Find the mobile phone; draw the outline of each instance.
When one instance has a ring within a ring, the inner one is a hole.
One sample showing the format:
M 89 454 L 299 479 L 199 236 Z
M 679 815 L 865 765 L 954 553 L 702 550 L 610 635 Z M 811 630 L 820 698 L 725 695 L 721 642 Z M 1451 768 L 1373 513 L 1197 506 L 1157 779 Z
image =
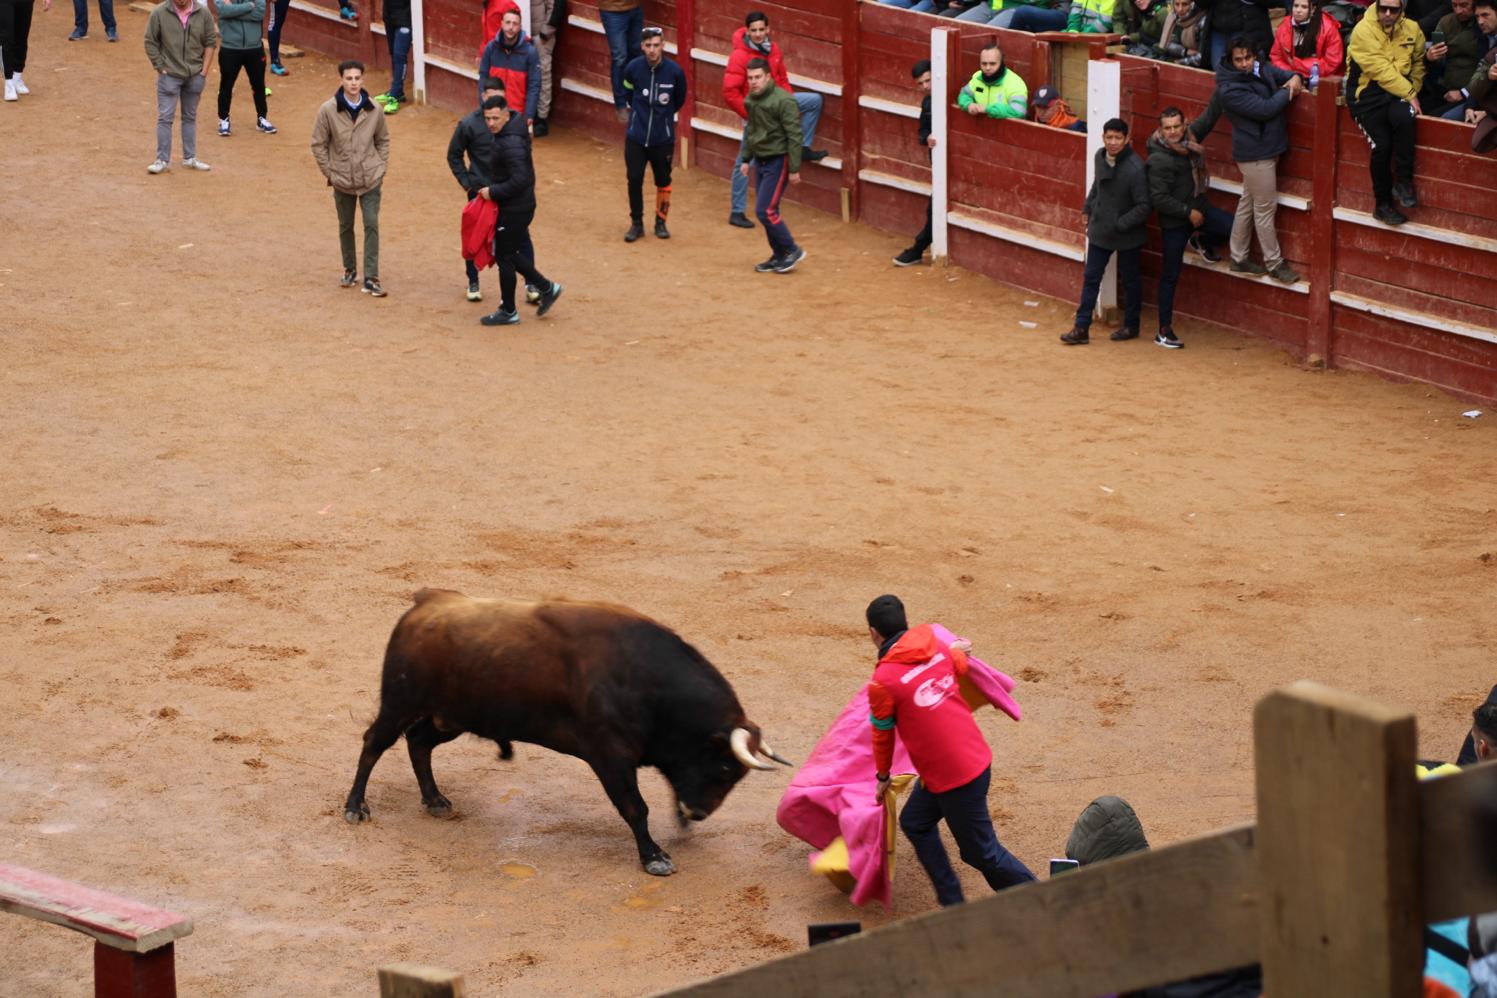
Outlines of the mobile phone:
M 1439 45 L 1445 43 L 1445 35 L 1443 31 L 1436 30 L 1431 33 L 1431 41 L 1432 45 Z
M 860 921 L 844 922 L 816 923 L 808 925 L 808 945 L 813 947 L 820 944 L 860 933 L 861 929 Z
M 1052 858 L 1050 861 L 1050 876 L 1052 879 L 1060 875 L 1074 871 L 1080 868 L 1080 862 L 1072 859 L 1058 858 Z

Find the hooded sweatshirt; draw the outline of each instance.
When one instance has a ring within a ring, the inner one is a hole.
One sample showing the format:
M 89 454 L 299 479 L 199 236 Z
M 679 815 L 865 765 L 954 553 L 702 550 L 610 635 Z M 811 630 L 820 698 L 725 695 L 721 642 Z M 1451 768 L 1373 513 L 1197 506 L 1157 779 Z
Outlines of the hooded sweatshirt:
M 969 783 L 991 765 L 991 752 L 960 692 L 959 681 L 969 668 L 966 654 L 958 648 L 943 652 L 930 624 L 924 624 L 906 631 L 884 647 L 868 688 L 876 770 L 881 773 L 890 772 L 895 728 L 926 788 L 933 793 L 943 793 Z
M 527 120 L 532 120 L 537 116 L 541 84 L 538 53 L 530 38 L 522 29 L 512 43 L 506 40 L 501 29 L 484 48 L 479 69 L 479 100 L 483 97 L 481 82 L 485 77 L 496 77 L 504 80 L 506 100 L 510 107 Z M 506 10 L 520 11 L 512 0 L 503 0 L 493 8 L 502 16 Z M 523 109 L 518 101 L 521 94 L 525 95 Z
M 1114 796 L 1105 796 L 1095 799 L 1079 816 L 1067 841 L 1066 856 L 1085 865 L 1149 849 L 1148 842 L 1136 813 L 1124 800 Z

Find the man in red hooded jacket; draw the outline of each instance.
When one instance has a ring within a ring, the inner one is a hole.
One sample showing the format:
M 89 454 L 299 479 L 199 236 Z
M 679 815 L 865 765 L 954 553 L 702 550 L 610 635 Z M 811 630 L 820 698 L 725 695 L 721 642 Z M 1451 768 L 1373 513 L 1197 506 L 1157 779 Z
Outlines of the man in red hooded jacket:
M 789 83 L 788 73 L 781 50 L 770 38 L 768 15 L 759 10 L 746 15 L 745 26 L 734 33 L 731 55 L 724 73 L 723 93 L 726 104 L 747 122 L 746 98 L 748 94 L 747 68 L 750 61 L 758 57 L 768 61 L 775 86 L 793 96 L 801 113 L 803 142 L 802 161 L 814 162 L 826 157 L 827 151 L 813 149 L 816 130 L 824 103 L 820 93 L 794 91 Z M 754 228 L 746 214 L 749 179 L 741 174 L 740 167 L 751 160 L 742 142 L 731 176 L 731 209 L 729 223 L 738 227 Z
M 896 729 L 920 777 L 898 821 L 933 884 L 942 907 L 963 903 L 964 894 L 936 828 L 943 818 L 958 845 L 962 861 L 980 871 L 995 891 L 1035 880 L 1033 873 L 997 840 L 987 803 L 992 754 L 960 692 L 959 681 L 968 669 L 966 642 L 956 642 L 944 651 L 928 624 L 909 629 L 902 601 L 890 594 L 873 600 L 866 613 L 870 637 L 879 650 L 879 660 L 868 687 L 879 801 L 884 799 Z

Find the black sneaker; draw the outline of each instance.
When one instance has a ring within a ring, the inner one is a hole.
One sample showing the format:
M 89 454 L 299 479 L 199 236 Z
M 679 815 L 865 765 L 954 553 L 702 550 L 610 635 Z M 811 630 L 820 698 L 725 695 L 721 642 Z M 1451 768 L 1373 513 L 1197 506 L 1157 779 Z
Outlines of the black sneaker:
M 480 318 L 480 323 L 485 326 L 497 326 L 515 324 L 521 322 L 517 311 L 507 309 L 502 306 L 493 312 Z
M 1123 327 L 1113 332 L 1110 336 L 1110 340 L 1117 342 L 1130 340 L 1138 338 L 1140 334 L 1137 328 Z
M 1302 276 L 1290 266 L 1287 261 L 1281 261 L 1268 275 L 1284 284 L 1292 284 L 1297 283 Z
M 729 224 L 736 227 L 751 229 L 755 227 L 753 222 L 747 218 L 745 214 L 740 212 L 730 213 L 728 221 Z
M 1393 226 L 1402 225 L 1408 221 L 1406 216 L 1390 203 L 1383 203 L 1377 205 L 1373 214 L 1375 219 L 1388 225 Z
M 1089 331 L 1075 328 L 1060 336 L 1060 341 L 1066 345 L 1085 345 L 1089 343 Z
M 644 229 L 642 223 L 636 222 L 631 224 L 629 229 L 624 236 L 624 242 L 631 243 L 638 240 L 644 235 Z
M 1404 208 L 1413 208 L 1418 206 L 1418 201 L 1412 183 L 1395 183 L 1392 188 L 1393 196 L 1400 206 Z
M 829 155 L 828 150 L 823 149 L 817 150 L 807 146 L 802 148 L 802 162 L 818 162 L 824 159 Z
M 549 127 L 547 119 L 543 118 L 536 118 L 533 123 L 533 135 L 535 138 L 546 137 L 549 133 Z
M 904 250 L 893 259 L 894 265 L 901 267 L 906 267 L 918 264 L 922 262 L 924 255 L 924 251 L 912 246 Z
M 1233 260 L 1230 265 L 1230 269 L 1234 272 L 1258 276 L 1267 274 L 1267 270 L 1264 266 L 1249 258 L 1247 258 L 1241 261 Z
M 1154 340 L 1156 345 L 1169 349 L 1182 349 L 1184 345 L 1175 335 L 1171 328 L 1160 329 Z
M 670 233 L 663 218 L 657 217 L 655 221 L 654 230 L 655 237 L 661 239 L 670 239 Z
M 369 277 L 365 276 L 361 291 L 369 294 L 373 297 L 378 298 L 386 297 L 387 293 L 377 278 Z
M 1188 241 L 1188 247 L 1206 262 L 1213 264 L 1220 262 L 1221 258 L 1218 254 L 1206 245 L 1199 234 L 1192 234 Z
M 562 295 L 563 287 L 560 283 L 552 281 L 549 289 L 541 293 L 536 313 L 538 317 L 545 315 Z
M 773 270 L 777 273 L 787 273 L 794 269 L 796 265 L 806 257 L 806 251 L 801 247 L 797 246 L 787 254 L 781 258 L 778 264 Z
M 781 262 L 781 258 L 777 255 L 773 255 L 768 259 L 756 265 L 755 270 L 761 273 L 771 272 L 777 269 Z

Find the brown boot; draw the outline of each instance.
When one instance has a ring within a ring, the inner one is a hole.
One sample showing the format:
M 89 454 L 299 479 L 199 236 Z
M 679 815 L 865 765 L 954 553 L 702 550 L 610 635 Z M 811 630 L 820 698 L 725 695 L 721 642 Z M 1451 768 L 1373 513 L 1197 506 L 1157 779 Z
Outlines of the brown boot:
M 1089 343 L 1089 331 L 1075 328 L 1060 336 L 1060 341 L 1066 345 L 1084 345 Z

